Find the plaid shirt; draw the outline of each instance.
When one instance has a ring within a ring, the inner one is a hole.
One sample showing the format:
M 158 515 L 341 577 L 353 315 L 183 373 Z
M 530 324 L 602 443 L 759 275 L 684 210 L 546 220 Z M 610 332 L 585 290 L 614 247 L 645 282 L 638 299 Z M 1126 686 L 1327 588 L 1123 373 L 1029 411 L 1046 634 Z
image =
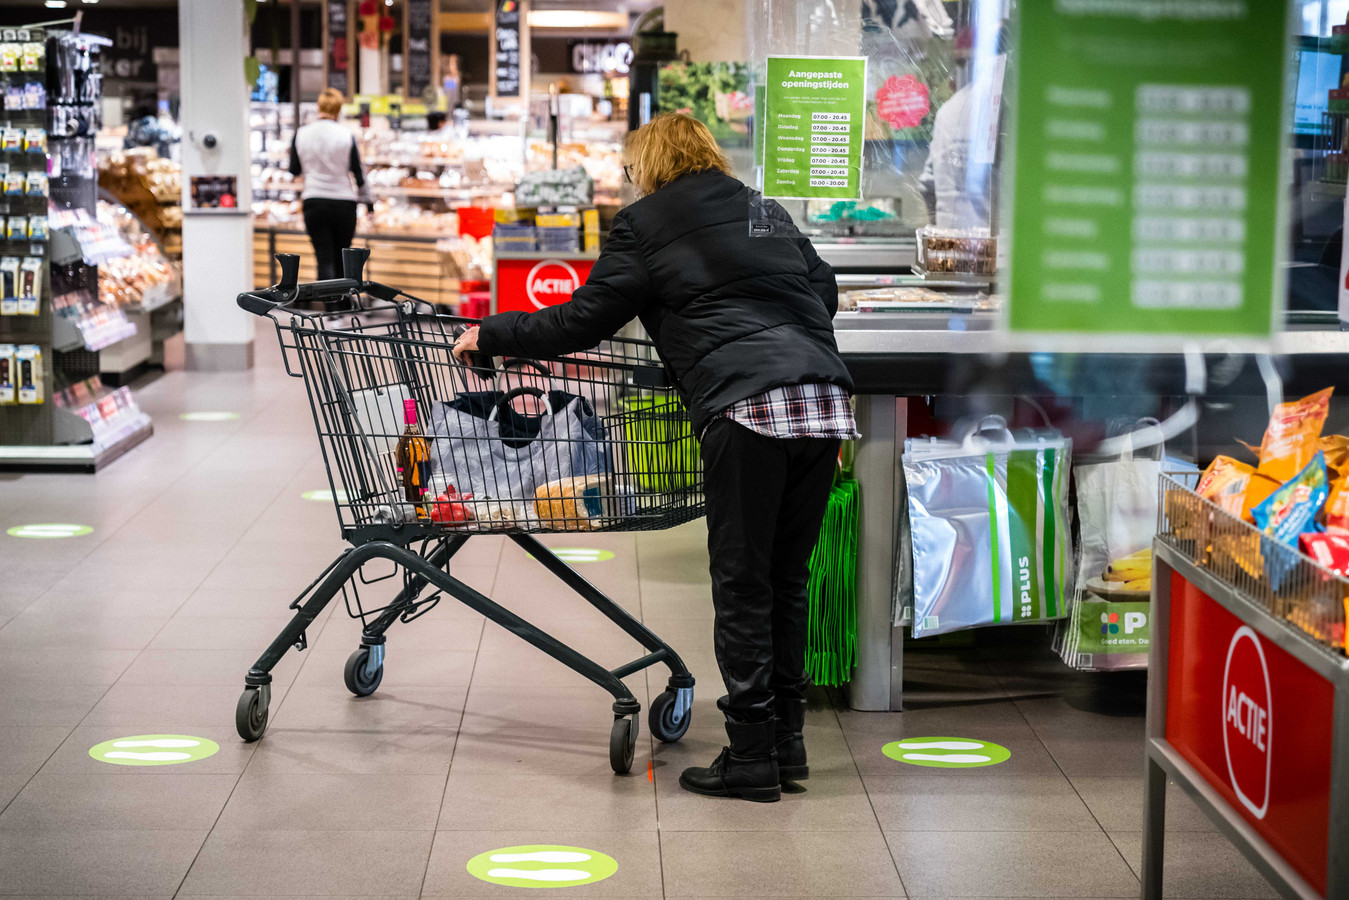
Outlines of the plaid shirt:
M 826 438 L 855 439 L 859 437 L 848 392 L 840 386 L 826 383 L 781 386 L 738 402 L 720 414 L 761 435 L 778 438 Z

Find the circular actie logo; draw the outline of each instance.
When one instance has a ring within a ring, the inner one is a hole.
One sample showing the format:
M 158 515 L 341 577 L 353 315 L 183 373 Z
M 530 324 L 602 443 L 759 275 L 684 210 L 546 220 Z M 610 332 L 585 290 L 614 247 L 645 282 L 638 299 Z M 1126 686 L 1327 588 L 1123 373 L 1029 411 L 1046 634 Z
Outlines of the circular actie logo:
M 61 523 L 46 523 L 15 526 L 7 529 L 7 534 L 14 537 L 36 539 L 54 539 L 76 537 L 87 535 L 93 533 L 93 528 L 85 525 Z
M 339 490 L 335 492 L 328 489 L 319 489 L 305 492 L 301 494 L 302 499 L 318 502 L 332 502 L 336 499 L 339 502 L 348 502 L 348 498 L 345 491 Z
M 474 857 L 467 864 L 468 873 L 483 881 L 504 886 L 531 888 L 557 888 L 579 886 L 605 880 L 617 872 L 618 862 L 608 855 L 587 849 L 565 846 L 525 845 L 492 850 Z
M 154 766 L 173 765 L 195 761 L 212 756 L 219 750 L 219 744 L 208 739 L 184 735 L 163 734 L 159 735 L 143 735 L 120 738 L 97 744 L 88 751 L 93 759 L 115 765 L 136 766 Z
M 1223 742 L 1229 777 L 1238 799 L 1255 818 L 1263 819 L 1269 810 L 1272 766 L 1273 716 L 1271 684 L 1268 665 L 1260 638 L 1252 628 L 1244 625 L 1236 629 L 1230 643 L 1225 664 L 1222 696 Z
M 539 262 L 531 269 L 526 279 L 526 295 L 532 305 L 539 309 L 568 302 L 576 288 L 580 286 L 580 278 L 574 267 L 564 260 L 550 259 Z
M 235 412 L 219 411 L 202 411 L 198 412 L 191 412 L 180 414 L 179 418 L 184 421 L 197 422 L 218 422 L 235 420 L 239 418 L 239 414 Z
M 948 768 L 970 768 L 990 766 L 1004 762 L 1010 758 L 1010 751 L 1000 745 L 974 739 L 954 737 L 914 737 L 889 743 L 882 748 L 882 752 L 888 757 L 907 764 L 929 767 Z

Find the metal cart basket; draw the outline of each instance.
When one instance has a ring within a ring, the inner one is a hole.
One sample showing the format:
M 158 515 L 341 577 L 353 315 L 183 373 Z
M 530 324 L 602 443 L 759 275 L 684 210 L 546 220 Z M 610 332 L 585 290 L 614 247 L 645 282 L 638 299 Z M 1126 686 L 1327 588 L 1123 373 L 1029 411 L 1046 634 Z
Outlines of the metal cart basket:
M 533 535 L 541 533 L 634 531 L 672 528 L 704 514 L 702 469 L 690 425 L 649 342 L 613 338 L 590 351 L 556 359 L 458 362 L 452 352 L 455 336 L 473 321 L 438 314 L 423 301 L 361 277 L 368 250 L 343 251 L 345 278 L 297 285 L 298 256 L 278 255 L 283 280 L 273 288 L 238 295 L 239 306 L 275 323 L 288 375 L 304 379 L 344 540 L 352 543 L 290 604 L 296 614 L 247 673 L 236 713 L 236 728 L 245 742 L 259 739 L 267 727 L 272 669 L 290 648 L 306 649 L 306 629 L 340 590 L 350 616 L 362 619 L 362 640 L 345 665 L 345 684 L 357 696 L 371 695 L 382 681 L 387 629 L 421 616 L 448 594 L 610 692 L 614 698 L 609 760 L 615 773 L 627 773 L 633 761 L 641 706 L 621 679 L 661 662 L 671 669 L 667 689 L 653 700 L 647 721 L 660 741 L 678 741 L 690 725 L 694 678 L 673 649 L 560 559 Z M 502 533 L 644 647 L 648 654 L 610 671 L 455 578 L 448 563 L 472 535 Z M 363 565 L 374 560 L 393 561 L 403 585 L 392 601 L 369 609 L 359 596 Z M 415 415 L 419 436 L 404 423 Z

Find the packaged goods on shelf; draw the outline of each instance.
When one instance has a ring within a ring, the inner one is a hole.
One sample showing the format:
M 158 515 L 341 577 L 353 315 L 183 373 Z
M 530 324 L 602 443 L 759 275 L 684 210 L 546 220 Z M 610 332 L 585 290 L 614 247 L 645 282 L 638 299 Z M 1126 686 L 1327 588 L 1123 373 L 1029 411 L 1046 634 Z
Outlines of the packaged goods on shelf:
M 1345 517 L 1349 436 L 1321 435 L 1331 394 L 1330 389 L 1279 405 L 1272 415 L 1254 467 L 1227 457 L 1217 457 L 1199 480 L 1195 500 L 1214 504 L 1206 508 L 1197 507 L 1181 493 L 1171 488 L 1164 513 L 1170 540 L 1193 550 L 1200 562 L 1222 572 L 1227 580 L 1241 579 L 1243 588 L 1268 599 L 1274 613 L 1297 625 L 1316 639 L 1345 647 L 1344 616 L 1310 609 L 1302 596 L 1317 582 L 1308 567 L 1319 566 L 1340 575 L 1349 575 L 1349 560 L 1338 553 L 1336 542 L 1323 540 L 1328 535 L 1347 536 Z
M 15 379 L 17 404 L 39 405 L 45 402 L 44 378 L 42 355 L 42 348 L 35 344 L 18 344 L 15 351 L 16 367 Z
M 88 265 L 99 266 L 114 258 L 130 255 L 134 251 L 117 226 L 91 216 L 86 210 L 77 208 L 73 210 L 53 210 L 51 214 L 51 226 L 69 233 L 79 244 L 84 260 Z
M 996 272 L 997 238 L 986 228 L 955 229 L 926 226 L 917 230 L 918 250 L 918 263 L 926 274 L 944 273 L 993 276 Z
M 97 375 L 55 393 L 53 400 L 57 405 L 76 413 L 90 425 L 96 449 L 112 446 L 129 434 L 139 430 L 149 424 L 149 419 L 139 408 L 130 390 L 124 386 L 109 391 Z
M 15 403 L 17 398 L 16 390 L 17 368 L 16 348 L 13 344 L 5 343 L 0 343 L 0 405 L 7 405 Z
M 182 187 L 181 168 L 178 163 L 155 156 L 153 150 L 143 148 L 108 155 L 99 159 L 99 186 L 125 206 L 150 230 L 168 255 L 173 258 L 181 258 L 181 233 L 182 223 L 181 196 Z
M 115 231 L 126 244 L 128 252 L 104 262 L 99 266 L 99 291 L 101 298 L 120 307 L 141 312 L 149 312 L 177 299 L 181 294 L 181 273 L 179 264 L 166 256 L 137 218 L 125 209 L 106 202 L 99 202 L 97 216 L 102 227 Z

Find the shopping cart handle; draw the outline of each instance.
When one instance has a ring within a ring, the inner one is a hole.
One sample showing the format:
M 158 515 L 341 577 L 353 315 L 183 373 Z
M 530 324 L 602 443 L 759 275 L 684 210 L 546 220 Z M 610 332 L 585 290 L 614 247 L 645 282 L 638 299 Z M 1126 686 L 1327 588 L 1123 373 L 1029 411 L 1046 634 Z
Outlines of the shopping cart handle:
M 284 298 L 280 292 L 274 289 L 267 289 L 258 291 L 240 293 L 237 298 L 237 304 L 246 311 L 264 317 L 284 303 Z

